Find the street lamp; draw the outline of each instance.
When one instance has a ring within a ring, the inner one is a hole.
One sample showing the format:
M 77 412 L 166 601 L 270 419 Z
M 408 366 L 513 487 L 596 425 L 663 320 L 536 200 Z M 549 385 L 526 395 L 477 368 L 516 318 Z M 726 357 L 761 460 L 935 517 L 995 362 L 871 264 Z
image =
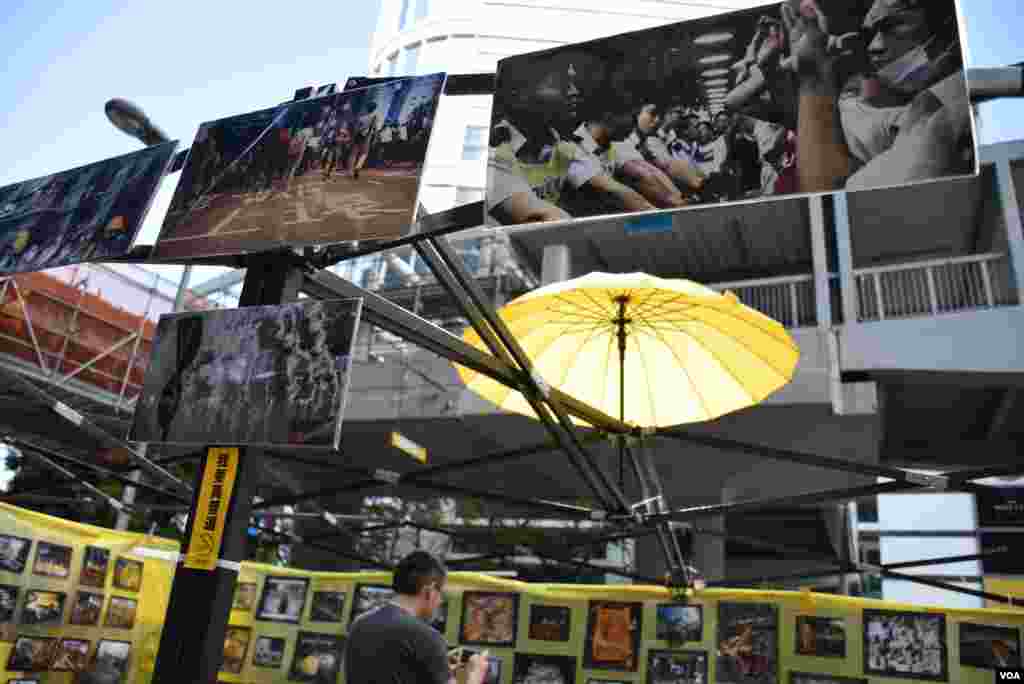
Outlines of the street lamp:
M 120 98 L 113 98 L 106 103 L 105 108 L 106 115 L 112 124 L 122 132 L 139 140 L 147 146 L 158 145 L 169 141 L 168 137 L 161 129 L 154 125 L 140 108 L 131 102 Z

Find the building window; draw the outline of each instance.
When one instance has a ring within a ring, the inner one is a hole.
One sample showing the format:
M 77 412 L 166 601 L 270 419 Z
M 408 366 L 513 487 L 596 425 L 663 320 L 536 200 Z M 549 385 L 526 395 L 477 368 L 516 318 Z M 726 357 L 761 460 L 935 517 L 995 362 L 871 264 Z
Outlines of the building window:
M 404 71 L 403 75 L 411 76 L 417 74 L 417 69 L 420 46 L 418 43 L 417 45 L 406 48 L 405 53 Z
M 410 0 L 402 0 L 399 19 L 399 31 L 403 30 L 407 24 L 409 9 Z
M 456 187 L 455 204 L 460 205 L 467 204 L 482 200 L 484 197 L 484 193 L 483 189 L 458 186 L 460 187 Z
M 466 126 L 462 156 L 462 160 L 478 160 L 483 158 L 486 147 L 486 127 L 480 126 Z
M 429 4 L 429 0 L 417 0 L 415 15 L 417 20 L 422 19 L 427 16 L 428 12 Z

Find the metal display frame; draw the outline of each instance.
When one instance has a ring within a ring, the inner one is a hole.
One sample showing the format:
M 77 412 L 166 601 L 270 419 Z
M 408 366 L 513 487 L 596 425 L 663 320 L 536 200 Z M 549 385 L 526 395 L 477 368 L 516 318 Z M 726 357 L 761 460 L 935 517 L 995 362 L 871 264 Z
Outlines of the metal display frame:
M 999 464 L 932 475 L 692 433 L 682 429 L 638 429 L 547 385 L 450 245 L 445 235 L 479 226 L 484 213 L 483 201 L 418 218 L 418 232 L 399 240 L 352 249 L 344 246 L 164 262 L 186 265 L 216 265 L 247 269 L 239 306 L 280 304 L 297 300 L 300 294 L 319 299 L 356 298 L 363 300 L 362 320 L 524 394 L 550 436 L 549 442 L 492 453 L 407 473 L 347 466 L 332 469 L 348 479 L 344 484 L 259 500 L 254 498 L 259 476 L 272 460 L 303 462 L 281 449 L 242 447 L 237 481 L 231 497 L 216 569 L 207 571 L 177 566 L 153 678 L 154 684 L 216 681 L 240 561 L 244 560 L 247 532 L 256 511 L 389 485 L 413 487 L 438 494 L 490 499 L 524 510 L 544 511 L 566 519 L 599 522 L 615 533 L 598 535 L 559 554 L 525 545 L 495 547 L 493 552 L 449 562 L 452 570 L 488 559 L 503 562 L 524 547 L 539 559 L 564 567 L 618 575 L 640 582 L 667 585 L 684 600 L 694 581 L 674 530 L 677 524 L 725 514 L 758 512 L 784 506 L 844 501 L 884 493 L 919 491 L 979 491 L 987 488 L 974 481 L 995 475 L 1024 475 L 1024 463 Z M 213 448 L 156 461 L 14 372 L 0 368 L 0 378 L 21 388 L 28 397 L 101 443 L 127 452 L 132 465 L 111 469 L 65 457 L 24 440 L 6 436 L 0 438 L 69 480 L 79 482 L 95 498 L 67 499 L 66 503 L 105 504 L 121 512 L 186 511 L 195 520 L 205 464 Z M 891 480 L 884 483 L 668 510 L 649 450 L 634 448 L 635 441 L 654 437 L 739 452 L 759 457 Z M 325 269 L 340 262 L 404 245 L 413 247 L 489 349 L 481 351 L 425 319 Z M 436 478 L 481 464 L 505 463 L 560 450 L 597 501 L 597 508 L 448 484 Z M 874 566 L 854 560 L 836 565 L 836 557 L 691 526 L 695 535 L 713 535 L 832 563 L 832 567 L 772 577 L 725 578 L 707 586 L 738 586 L 851 573 L 877 574 L 1012 605 L 1011 598 L 899 572 L 905 568 L 988 558 L 1008 550 Z M 353 525 L 319 509 L 309 515 L 322 519 L 332 531 L 306 538 L 254 524 L 260 531 L 286 542 L 308 546 L 374 567 L 390 569 L 388 562 L 360 556 L 328 544 L 330 538 L 365 534 L 389 528 L 414 528 L 459 537 L 463 531 L 408 522 Z M 579 550 L 608 542 L 656 535 L 670 572 L 659 578 L 591 564 Z M 643 499 L 631 502 L 588 451 L 589 444 L 612 436 L 637 475 Z M 977 83 L 970 74 L 973 101 L 1024 94 L 1020 68 L 978 70 Z M 168 505 L 127 503 L 108 495 L 67 466 L 79 467 L 99 479 L 113 479 L 169 501 Z M 445 95 L 486 95 L 494 93 L 494 74 L 448 75 Z M 191 487 L 168 472 L 163 465 L 193 458 L 202 459 L 195 483 Z M 147 263 L 150 247 L 134 249 L 121 263 Z M 26 492 L 0 499 L 13 502 L 58 498 Z M 142 483 L 124 474 L 139 469 L 164 486 Z M 583 420 L 596 430 L 582 434 L 569 416 Z M 182 168 L 187 152 L 178 153 L 171 171 Z

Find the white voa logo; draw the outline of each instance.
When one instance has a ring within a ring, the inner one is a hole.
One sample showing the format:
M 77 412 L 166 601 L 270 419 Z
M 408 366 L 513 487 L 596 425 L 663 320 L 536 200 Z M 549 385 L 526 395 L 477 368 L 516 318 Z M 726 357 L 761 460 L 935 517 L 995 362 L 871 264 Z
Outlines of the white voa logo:
M 1000 681 L 1022 681 L 1022 676 L 1020 672 L 998 672 Z

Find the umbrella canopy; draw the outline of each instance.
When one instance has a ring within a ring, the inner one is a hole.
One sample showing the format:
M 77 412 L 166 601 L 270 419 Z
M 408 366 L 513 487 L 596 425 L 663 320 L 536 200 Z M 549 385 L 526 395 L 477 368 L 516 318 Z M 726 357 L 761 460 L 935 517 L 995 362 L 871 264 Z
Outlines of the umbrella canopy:
M 642 427 L 660 427 L 705 421 L 758 403 L 791 380 L 800 350 L 780 323 L 740 303 L 733 293 L 721 294 L 696 283 L 680 279 L 663 279 L 642 273 L 622 274 L 592 273 L 580 278 L 545 286 L 514 300 L 498 312 L 532 361 L 538 374 L 549 384 L 613 416 Z M 457 367 L 467 387 L 507 411 L 533 416 L 534 412 L 521 394 L 469 369 Z M 464 333 L 464 341 L 482 350 L 487 347 L 471 327 Z

